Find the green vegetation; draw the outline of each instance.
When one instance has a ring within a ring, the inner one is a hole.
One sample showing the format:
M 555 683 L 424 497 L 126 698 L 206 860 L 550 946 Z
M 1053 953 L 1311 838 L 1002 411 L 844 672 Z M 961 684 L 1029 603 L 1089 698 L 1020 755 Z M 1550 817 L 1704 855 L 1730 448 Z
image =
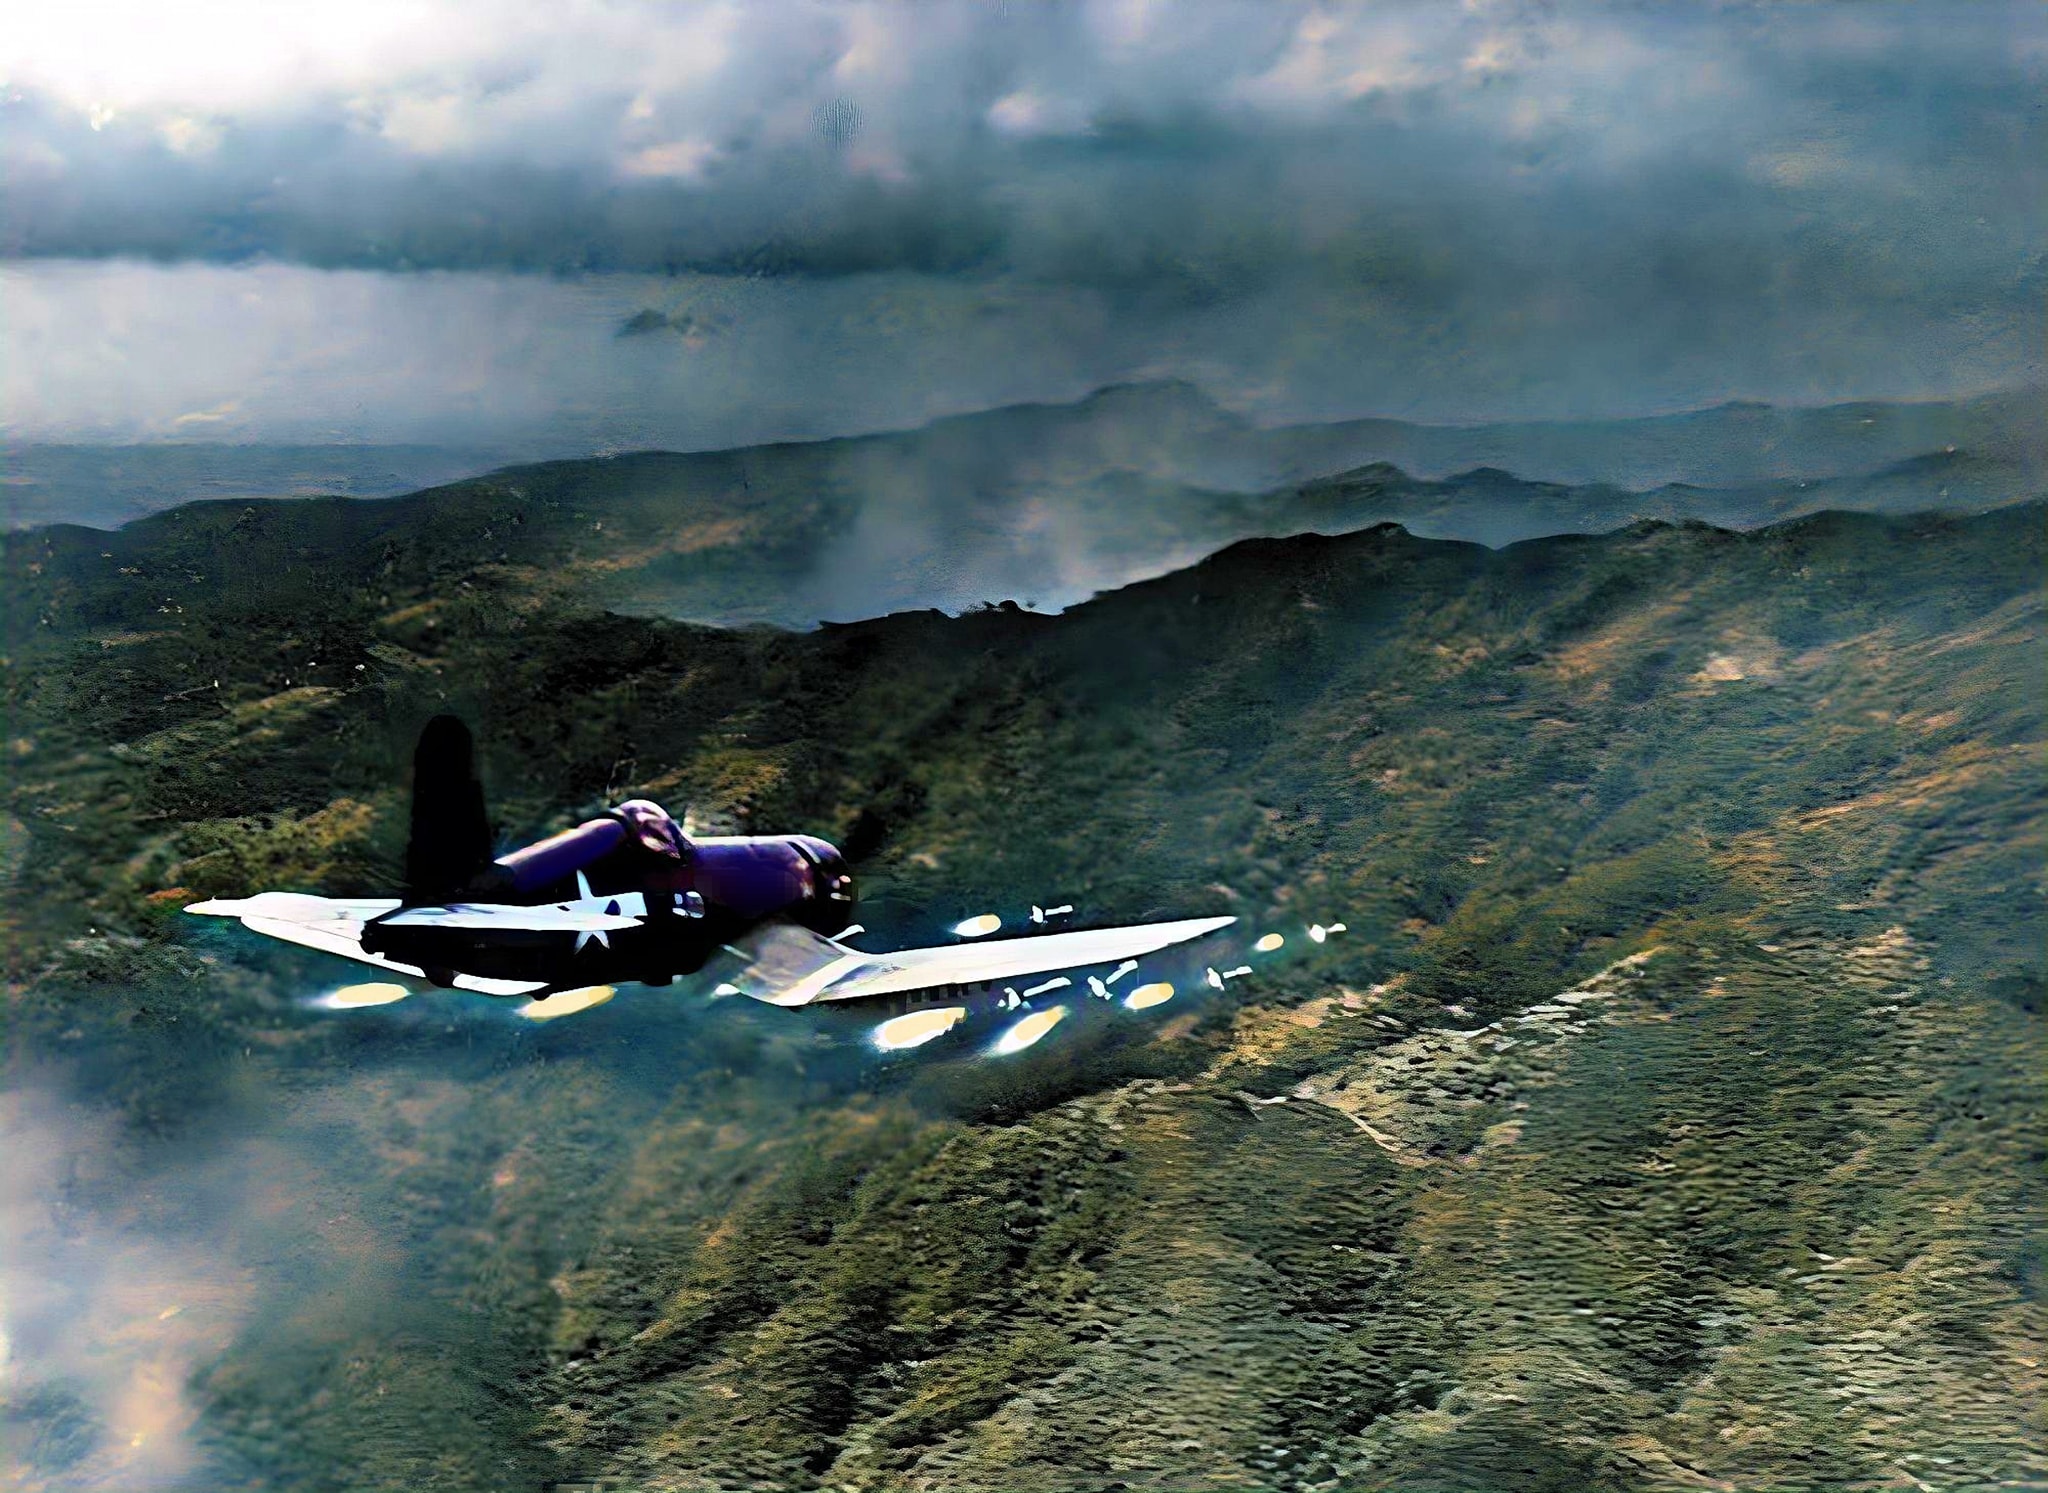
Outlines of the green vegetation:
M 1966 519 L 1820 515 L 1751 534 L 1660 523 L 1491 551 L 1382 529 L 1251 543 L 1052 618 L 1012 609 L 907 614 L 811 632 L 720 631 L 590 609 L 579 510 L 474 484 L 404 504 L 189 509 L 111 537 L 52 531 L 8 540 L 10 1061 L 65 1061 L 80 1092 L 123 1115 L 136 1166 L 237 1128 L 320 1147 L 335 1205 L 304 1208 L 305 1246 L 372 1290 L 257 1287 L 231 1339 L 192 1370 L 198 1437 L 230 1486 L 483 1488 L 605 1476 L 632 1487 L 1957 1488 L 2043 1479 L 2041 1258 L 2043 510 L 2037 503 Z M 1288 953 L 1221 995 L 1190 990 L 1146 1017 L 1090 1008 L 1022 1060 L 982 1062 L 972 1042 L 876 1067 L 850 1013 L 790 1014 L 649 989 L 550 1028 L 513 1032 L 477 999 L 437 995 L 344 1016 L 295 1005 L 340 966 L 174 915 L 188 895 L 263 886 L 366 891 L 396 874 L 403 766 L 419 723 L 448 706 L 470 717 L 508 841 L 630 792 L 753 829 L 817 829 L 856 846 L 879 940 L 926 938 L 958 915 L 1070 899 L 1091 919 L 1228 911 L 1291 935 Z M 88 1418 L 10 1398 L 4 1412 L 75 1461 Z M 1298 930 L 1340 918 L 1351 931 L 1315 947 Z

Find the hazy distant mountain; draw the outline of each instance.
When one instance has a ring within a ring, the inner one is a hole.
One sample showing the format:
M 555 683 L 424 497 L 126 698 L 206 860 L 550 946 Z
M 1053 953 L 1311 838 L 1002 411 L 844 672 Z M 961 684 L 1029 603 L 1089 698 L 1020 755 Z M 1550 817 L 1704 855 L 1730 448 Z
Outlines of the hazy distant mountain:
M 1807 409 L 1737 402 L 1680 414 L 1634 419 L 1441 427 L 1368 420 L 1274 432 L 1302 473 L 1333 470 L 1335 466 L 1383 460 L 1421 476 L 1442 476 L 1483 466 L 1501 467 L 1527 479 L 1573 484 L 1604 484 L 1640 490 L 1676 483 L 1720 487 L 1869 473 L 1924 454 L 1964 452 L 2039 480 L 2048 456 L 2042 428 L 2043 396 L 2039 391 L 2016 391 L 1951 402 L 1855 403 Z M 1342 452 L 1347 459 L 1333 465 L 1327 456 Z
M 1494 467 L 1480 467 L 1437 481 L 1419 481 L 1381 462 L 1274 492 L 1263 500 L 1276 529 L 1345 529 L 1394 520 L 1421 536 L 1472 540 L 1496 546 L 1551 534 L 1601 532 L 1639 519 L 1696 520 L 1733 528 L 1750 528 L 1826 509 L 1886 513 L 1979 510 L 2039 496 L 2044 478 L 2018 463 L 1951 452 L 1916 457 L 1870 473 L 1819 479 L 1788 478 L 1722 488 L 1673 483 L 1642 492 L 1603 484 L 1579 486 L 1523 479 Z
M 45 444 L 9 445 L 0 456 L 0 528 L 15 529 L 59 522 L 106 528 L 186 503 L 210 498 L 333 495 L 366 498 L 387 497 L 444 483 L 514 460 L 516 453 L 415 445 L 300 445 L 166 443 L 112 446 Z
M 1428 479 L 1491 466 L 1535 481 L 1645 489 L 1676 483 L 1719 487 L 1869 473 L 1927 453 L 1962 452 L 2038 476 L 2048 460 L 2039 391 L 2003 392 L 1960 401 L 1905 403 L 1866 402 L 1804 409 L 1742 402 L 1666 416 L 1605 420 L 1437 426 L 1378 419 L 1263 427 L 1225 409 L 1192 383 L 1173 380 L 1107 387 L 1074 404 L 1015 406 L 935 421 L 918 431 L 883 437 L 982 471 L 1006 467 L 1017 481 L 1072 481 L 1091 471 L 1123 469 L 1166 480 L 1243 492 L 1261 490 L 1380 462 Z
M 1191 383 L 1168 381 L 1112 386 L 1074 403 L 1012 406 L 938 420 L 916 430 L 698 454 L 744 467 L 747 479 L 827 488 L 856 507 L 895 516 L 1011 506 L 1027 517 L 1041 504 L 1062 510 L 1098 482 L 1128 499 L 1120 485 L 1166 483 L 1245 496 L 1383 462 L 1419 477 L 1439 478 L 1489 466 L 1535 482 L 1641 490 L 1676 484 L 1722 487 L 1854 477 L 1928 455 L 1965 457 L 2000 491 L 2037 487 L 2045 465 L 2039 393 L 2004 393 L 1964 401 L 1784 409 L 1745 403 L 1655 418 L 1449 427 L 1373 419 L 1265 428 L 1225 409 Z M 104 527 L 200 498 L 327 494 L 374 498 L 414 490 L 537 456 L 583 453 L 412 447 L 162 445 L 113 447 L 22 446 L 6 453 L 0 519 L 9 529 L 62 521 Z
M 1829 508 L 1890 512 L 1985 509 L 2042 493 L 2018 460 L 1957 452 L 1915 457 L 1870 474 L 1716 487 L 1669 484 L 1642 493 L 1607 484 L 1544 483 L 1485 466 L 1432 482 L 1379 462 L 1256 492 L 1193 484 L 1173 474 L 1196 466 L 1206 442 L 1222 450 L 1230 422 L 1183 387 L 1111 391 L 1079 406 L 1026 408 L 944 422 L 911 434 L 690 455 L 651 453 L 513 468 L 394 499 L 206 502 L 151 516 L 114 533 L 62 527 L 10 536 L 8 559 L 43 564 L 33 604 L 13 609 L 9 632 L 36 625 L 39 616 L 112 616 L 137 587 L 162 606 L 259 583 L 274 593 L 293 590 L 309 553 L 345 579 L 400 597 L 420 597 L 455 579 L 545 593 L 568 603 L 732 625 L 761 622 L 800 627 L 928 607 L 954 611 L 1005 599 L 1052 611 L 1100 592 L 1178 568 L 1241 538 L 1343 532 L 1395 520 L 1419 535 L 1500 545 L 1551 534 L 1608 532 L 1638 519 L 1697 520 L 1743 529 Z

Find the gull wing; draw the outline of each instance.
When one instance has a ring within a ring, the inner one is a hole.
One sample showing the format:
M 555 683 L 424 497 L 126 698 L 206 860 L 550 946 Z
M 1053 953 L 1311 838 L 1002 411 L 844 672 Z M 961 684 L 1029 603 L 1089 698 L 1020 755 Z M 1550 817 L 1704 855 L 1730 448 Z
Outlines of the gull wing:
M 442 907 L 413 907 L 385 919 L 389 925 L 539 932 L 588 932 L 611 931 L 641 926 L 642 918 L 623 912 L 604 912 L 571 907 L 457 903 Z M 638 893 L 629 900 L 637 907 L 642 902 Z M 624 899 L 612 898 L 609 905 L 617 908 Z
M 243 899 L 218 899 L 189 905 L 185 910 L 195 914 L 236 917 L 252 931 L 413 978 L 424 978 L 424 970 L 363 950 L 360 940 L 365 923 L 399 907 L 398 899 L 331 899 L 302 894 L 269 892 Z M 498 996 L 525 994 L 545 988 L 545 982 L 510 981 L 458 974 L 453 982 L 457 988 Z
M 1045 935 L 986 943 L 951 945 L 878 954 L 861 953 L 819 940 L 835 956 L 821 962 L 795 982 L 755 997 L 783 1006 L 852 1000 L 952 986 L 980 984 L 1135 958 L 1204 936 L 1237 921 L 1232 917 L 1214 917 Z

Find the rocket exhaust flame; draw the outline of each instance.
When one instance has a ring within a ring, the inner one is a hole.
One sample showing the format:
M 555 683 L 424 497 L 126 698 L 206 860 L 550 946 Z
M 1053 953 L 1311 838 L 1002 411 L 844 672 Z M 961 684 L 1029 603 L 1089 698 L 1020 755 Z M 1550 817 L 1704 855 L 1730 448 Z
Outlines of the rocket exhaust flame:
M 406 998 L 412 993 L 407 987 L 395 983 L 373 982 L 342 987 L 319 999 L 316 1004 L 331 1010 L 365 1008 L 393 1003 Z
M 873 1042 L 880 1050 L 899 1051 L 918 1047 L 943 1035 L 965 1018 L 967 1009 L 961 1005 L 915 1011 L 883 1022 L 874 1029 Z
M 529 1021 L 546 1021 L 573 1015 L 610 1001 L 616 994 L 615 988 L 606 984 L 560 992 L 531 1002 L 520 1009 L 517 1014 Z
M 991 1050 L 994 1056 L 1008 1056 L 1017 1054 L 1033 1046 L 1052 1030 L 1067 1014 L 1066 1006 L 1054 1006 L 1044 1011 L 1032 1013 L 1014 1024 L 1000 1037 Z

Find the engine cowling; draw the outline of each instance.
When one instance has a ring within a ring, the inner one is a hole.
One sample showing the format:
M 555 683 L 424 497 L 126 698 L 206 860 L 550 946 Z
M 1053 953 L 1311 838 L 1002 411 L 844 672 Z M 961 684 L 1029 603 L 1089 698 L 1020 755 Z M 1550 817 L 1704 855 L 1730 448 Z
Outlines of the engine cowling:
M 711 837 L 689 842 L 694 886 L 709 904 L 750 920 L 782 915 L 820 934 L 833 935 L 851 924 L 856 893 L 853 878 L 841 853 L 827 841 L 808 836 Z

